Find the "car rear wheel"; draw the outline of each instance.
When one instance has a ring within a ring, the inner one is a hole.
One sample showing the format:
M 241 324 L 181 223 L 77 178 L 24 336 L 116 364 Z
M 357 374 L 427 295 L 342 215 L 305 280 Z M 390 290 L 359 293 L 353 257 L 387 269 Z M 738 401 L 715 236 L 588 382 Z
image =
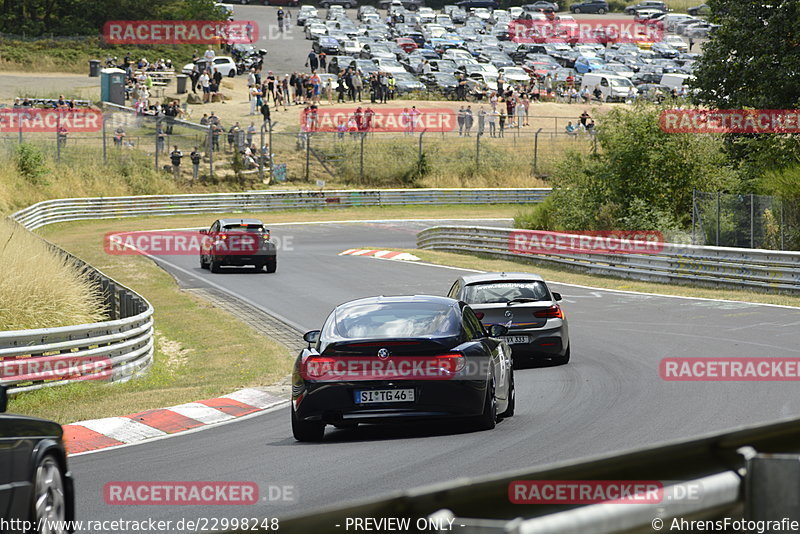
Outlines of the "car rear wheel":
M 579 8 L 573 8 L 572 12 L 575 14 L 579 14 L 581 13 L 581 9 Z
M 570 361 L 571 351 L 571 344 L 567 349 L 566 353 L 562 356 L 555 359 L 553 361 L 559 364 L 566 364 Z
M 297 441 L 304 442 L 317 442 L 322 441 L 324 434 L 325 424 L 321 422 L 313 422 L 303 421 L 298 418 L 292 405 L 291 412 L 291 420 L 293 436 Z
M 268 258 L 265 264 L 267 273 L 272 273 L 276 272 L 277 266 L 277 258 L 273 256 Z
M 601 15 L 605 14 L 605 10 L 603 8 L 599 8 L 601 9 L 598 9 L 597 13 Z
M 483 412 L 476 420 L 476 426 L 478 430 L 490 430 L 495 428 L 497 420 L 497 404 L 495 394 L 495 388 L 494 379 L 492 378 L 489 385 L 485 399 Z
M 48 454 L 38 462 L 34 476 L 34 491 L 32 505 L 32 516 L 37 525 L 47 522 L 51 524 L 64 521 L 66 517 L 66 499 L 64 487 L 62 469 L 54 457 Z M 67 531 L 63 530 L 50 530 L 54 534 L 59 534 Z
M 229 72 L 228 77 L 232 78 L 235 77 L 236 73 L 236 71 L 235 69 L 231 69 Z
M 509 392 L 509 401 L 506 410 L 501 413 L 499 417 L 504 418 L 513 417 L 515 410 L 515 390 L 514 377 L 513 372 L 510 379 Z

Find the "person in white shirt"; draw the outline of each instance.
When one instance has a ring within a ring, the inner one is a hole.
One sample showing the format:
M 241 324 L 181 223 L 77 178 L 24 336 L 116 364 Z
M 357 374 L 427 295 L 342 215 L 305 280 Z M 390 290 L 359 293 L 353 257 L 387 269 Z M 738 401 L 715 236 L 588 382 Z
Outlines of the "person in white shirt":
M 208 45 L 208 47 L 204 54 L 204 58 L 206 59 L 209 64 L 213 61 L 216 56 L 215 52 L 213 49 L 212 45 Z
M 495 138 L 496 134 L 496 123 L 501 113 L 496 109 L 492 109 L 488 114 L 488 119 L 490 130 L 490 136 Z
M 250 115 L 256 115 L 256 109 L 259 107 L 258 104 L 259 97 L 261 97 L 262 93 L 260 89 L 257 85 L 252 85 L 249 90 L 250 102 Z
M 208 103 L 210 99 L 210 78 L 207 71 L 205 71 L 200 75 L 199 82 L 203 92 L 203 102 Z

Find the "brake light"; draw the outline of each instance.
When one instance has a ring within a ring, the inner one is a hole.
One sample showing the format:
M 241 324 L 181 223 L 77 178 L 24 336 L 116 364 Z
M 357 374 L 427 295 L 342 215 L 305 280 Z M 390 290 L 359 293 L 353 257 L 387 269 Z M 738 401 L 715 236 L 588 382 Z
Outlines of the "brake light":
M 466 359 L 464 355 L 460 353 L 450 353 L 446 354 L 434 356 L 434 360 L 439 364 L 439 368 L 450 373 L 456 373 L 462 371 L 466 366 Z
M 547 319 L 552 318 L 556 318 L 563 319 L 564 317 L 563 313 L 561 309 L 558 305 L 554 305 L 546 309 L 534 312 L 533 315 L 538 318 L 545 318 Z
M 482 312 L 475 312 L 476 317 L 480 320 L 482 320 L 484 318 L 485 314 Z
M 311 380 L 320 379 L 329 375 L 334 369 L 336 361 L 334 358 L 322 356 L 312 356 L 307 358 L 303 364 L 304 368 L 304 377 Z

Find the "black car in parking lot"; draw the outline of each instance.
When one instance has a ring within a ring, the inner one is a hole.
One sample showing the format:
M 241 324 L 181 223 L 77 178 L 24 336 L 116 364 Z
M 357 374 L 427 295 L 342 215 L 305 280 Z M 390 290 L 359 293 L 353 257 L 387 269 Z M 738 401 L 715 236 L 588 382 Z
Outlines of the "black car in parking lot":
M 63 428 L 55 422 L 27 416 L 5 413 L 7 404 L 7 386 L 0 386 L 0 510 L 3 521 L 29 521 L 35 524 L 46 521 L 52 528 L 48 532 L 73 532 L 72 528 L 64 523 L 74 520 L 74 486 L 72 476 L 68 468 L 63 439 Z M 4 532 L 24 532 L 10 525 Z
M 204 269 L 208 268 L 213 273 L 219 273 L 222 266 L 241 266 L 252 265 L 257 272 L 265 268 L 267 273 L 275 273 L 277 266 L 277 252 L 276 245 L 270 239 L 270 233 L 261 220 L 255 219 L 221 219 L 214 222 L 208 230 L 201 230 L 203 237 L 200 248 L 200 267 Z
M 583 2 L 571 5 L 569 9 L 571 13 L 575 14 L 584 13 L 589 13 L 604 14 L 609 12 L 609 4 L 604 0 L 587 0 Z
M 501 325 L 486 330 L 470 307 L 464 303 L 450 298 L 429 296 L 367 297 L 343 304 L 333 310 L 319 330 L 306 333 L 304 339 L 310 345 L 300 353 L 294 365 L 292 377 L 291 421 L 294 438 L 300 441 L 319 441 L 323 439 L 325 426 L 350 427 L 363 423 L 377 423 L 443 419 L 462 420 L 481 429 L 493 429 L 498 417 L 512 417 L 515 406 L 514 380 L 509 347 L 500 337 L 507 332 Z

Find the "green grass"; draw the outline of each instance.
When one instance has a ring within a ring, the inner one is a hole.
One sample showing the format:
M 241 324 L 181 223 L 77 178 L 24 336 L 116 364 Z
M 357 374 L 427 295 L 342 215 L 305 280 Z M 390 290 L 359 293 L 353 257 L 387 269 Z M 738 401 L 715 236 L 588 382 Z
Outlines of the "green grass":
M 120 64 L 127 53 L 137 59 L 145 57 L 151 62 L 161 58 L 172 60 L 174 65 L 179 68 L 190 61 L 193 50 L 200 48 L 199 45 L 172 45 L 152 46 L 106 45 L 100 37 L 77 37 L 69 39 L 45 39 L 28 41 L 4 39 L 0 43 L 0 71 L 29 71 L 33 66 L 39 72 L 62 72 L 88 74 L 89 59 L 98 59 L 104 67 L 106 57 L 118 57 Z

